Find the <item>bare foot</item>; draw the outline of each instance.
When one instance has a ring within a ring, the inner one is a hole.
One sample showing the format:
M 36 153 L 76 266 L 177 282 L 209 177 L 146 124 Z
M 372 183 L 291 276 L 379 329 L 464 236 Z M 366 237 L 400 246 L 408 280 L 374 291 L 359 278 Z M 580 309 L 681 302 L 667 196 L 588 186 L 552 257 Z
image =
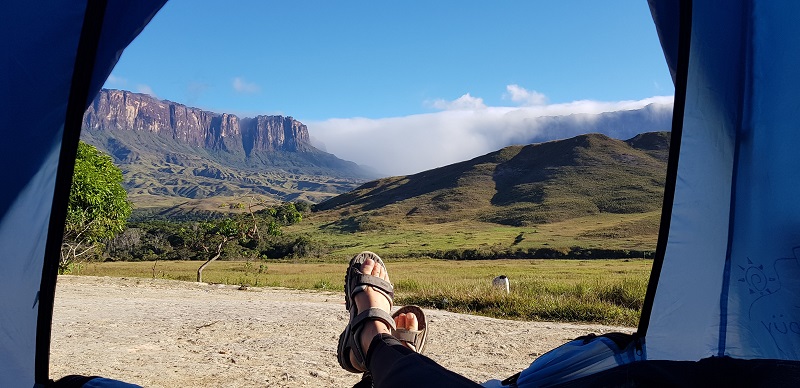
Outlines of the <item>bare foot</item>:
M 405 329 L 411 331 L 417 331 L 419 325 L 417 316 L 413 313 L 405 313 L 395 316 L 395 323 L 397 329 Z M 402 342 L 405 346 L 416 352 L 417 350 L 413 344 L 405 342 Z
M 379 308 L 389 313 L 391 308 L 390 302 L 384 294 L 376 290 L 372 286 L 367 286 L 365 291 L 357 293 L 353 299 L 359 313 L 371 308 Z M 382 333 L 391 334 L 390 328 L 384 322 L 375 320 L 364 322 L 359 339 L 365 356 L 367 353 L 372 339 L 377 335 Z M 373 260 L 368 258 L 361 266 L 361 273 L 368 274 L 389 281 L 389 277 L 387 271 Z M 357 361 L 351 351 L 350 358 L 352 365 L 357 365 Z

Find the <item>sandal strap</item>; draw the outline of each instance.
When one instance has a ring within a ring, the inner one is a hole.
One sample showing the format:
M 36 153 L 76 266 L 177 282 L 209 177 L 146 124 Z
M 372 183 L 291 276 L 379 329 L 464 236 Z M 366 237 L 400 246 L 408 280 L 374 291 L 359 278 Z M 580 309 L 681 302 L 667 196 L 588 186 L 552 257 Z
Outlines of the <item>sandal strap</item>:
M 353 354 L 357 362 L 357 367 L 366 370 L 366 355 L 361 346 L 359 338 L 362 330 L 364 322 L 377 320 L 384 322 L 393 332 L 396 328 L 393 317 L 385 311 L 379 308 L 372 307 L 360 313 L 351 319 L 349 324 L 351 336 L 347 339 L 349 347 Z M 352 311 L 355 313 L 355 307 Z
M 349 299 L 345 301 L 352 301 L 357 293 L 364 291 L 368 285 L 376 290 L 382 293 L 389 301 L 391 306 L 393 306 L 393 296 L 394 298 L 393 286 L 390 282 L 375 276 L 364 274 L 358 268 L 351 266 L 349 269 L 349 275 L 348 277 L 349 283 L 346 288 L 350 290 Z M 350 309 L 351 306 L 347 305 L 346 308 Z
M 371 321 L 376 320 L 381 321 L 387 325 L 390 329 L 395 330 L 396 328 L 394 320 L 391 315 L 384 310 L 376 307 L 371 307 L 355 316 L 350 322 L 350 324 L 353 330 L 356 331 L 362 326 L 365 321 Z
M 408 343 L 417 347 L 417 340 L 423 333 L 422 331 L 418 330 L 397 329 L 392 332 L 392 335 L 400 341 Z

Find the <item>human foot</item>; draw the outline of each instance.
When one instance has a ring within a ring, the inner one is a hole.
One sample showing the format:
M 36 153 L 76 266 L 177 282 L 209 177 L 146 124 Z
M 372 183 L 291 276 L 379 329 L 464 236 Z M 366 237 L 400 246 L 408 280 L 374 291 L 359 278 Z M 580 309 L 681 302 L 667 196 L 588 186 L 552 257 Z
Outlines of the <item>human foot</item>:
M 416 315 L 411 312 L 406 313 L 401 313 L 393 315 L 397 332 L 398 331 L 404 331 L 408 332 L 413 331 L 418 331 L 419 327 L 419 322 Z M 413 343 L 407 342 L 403 342 L 404 345 L 410 349 L 416 351 L 416 347 Z
M 356 293 L 353 298 L 358 314 L 372 308 L 377 308 L 388 313 L 391 309 L 391 304 L 386 294 L 371 286 L 366 286 L 363 292 Z M 364 323 L 358 337 L 365 356 L 368 352 L 370 343 L 375 336 L 382 333 L 391 334 L 392 327 L 380 320 L 369 320 Z M 388 273 L 384 267 L 378 264 L 370 258 L 366 258 L 360 269 L 363 274 L 373 276 L 389 282 L 389 278 Z M 358 360 L 351 350 L 350 359 L 352 364 L 357 365 Z
M 350 313 L 350 319 L 344 331 L 340 336 L 337 354 L 340 365 L 346 370 L 356 373 L 366 371 L 365 360 L 370 343 L 375 336 L 382 333 L 391 334 L 395 327 L 394 319 L 389 314 L 392 305 L 393 287 L 389 281 L 388 273 L 383 262 L 378 255 L 365 251 L 355 256 L 350 262 L 345 279 L 345 295 L 346 307 Z
M 413 305 L 407 305 L 395 312 L 393 316 L 395 320 L 396 329 L 392 331 L 392 335 L 407 347 L 419 353 L 423 353 L 428 330 L 427 323 L 423 310 L 417 306 Z

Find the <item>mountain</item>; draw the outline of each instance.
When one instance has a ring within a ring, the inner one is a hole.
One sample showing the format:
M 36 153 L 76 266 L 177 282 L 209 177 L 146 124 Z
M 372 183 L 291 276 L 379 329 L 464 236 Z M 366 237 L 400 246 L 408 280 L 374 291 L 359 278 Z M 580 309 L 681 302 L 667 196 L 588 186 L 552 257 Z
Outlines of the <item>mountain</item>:
M 210 112 L 173 102 L 159 100 L 147 95 L 118 90 L 102 90 L 84 114 L 82 139 L 110 154 L 122 169 L 125 180 L 124 184 L 134 202 L 142 207 L 162 202 L 166 197 L 174 200 L 259 195 L 279 200 L 303 200 L 317 202 L 349 190 L 368 179 L 378 176 L 374 172 L 314 148 L 311 144 L 307 127 L 291 117 L 277 116 L 258 116 L 254 118 L 241 118 L 231 114 Z
M 628 214 L 652 212 L 661 208 L 669 143 L 669 132 L 652 132 L 638 135 L 626 141 L 617 140 L 601 134 L 580 135 L 569 139 L 522 146 L 512 146 L 469 160 L 407 176 L 392 177 L 368 182 L 352 191 L 327 200 L 315 206 L 317 211 L 329 211 L 344 215 L 368 214 L 372 216 L 411 222 L 432 223 L 471 220 L 516 226 L 533 225 L 604 213 Z
M 588 133 L 600 133 L 616 139 L 627 139 L 645 132 L 665 131 L 671 129 L 672 115 L 672 104 L 651 103 L 641 108 L 626 110 L 621 110 L 596 114 L 575 114 L 556 116 L 544 116 L 527 119 L 524 126 L 526 129 L 519 130 L 520 134 L 515 140 L 519 144 L 528 144 L 568 138 Z

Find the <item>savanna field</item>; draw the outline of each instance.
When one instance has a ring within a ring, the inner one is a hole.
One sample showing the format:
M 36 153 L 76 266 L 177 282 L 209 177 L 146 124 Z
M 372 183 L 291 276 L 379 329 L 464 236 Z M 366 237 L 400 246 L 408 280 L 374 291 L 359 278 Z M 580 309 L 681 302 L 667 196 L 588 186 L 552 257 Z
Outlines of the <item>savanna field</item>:
M 452 261 L 432 259 L 386 259 L 391 278 L 396 288 L 396 304 L 416 304 L 424 307 L 510 319 L 585 322 L 632 326 L 636 326 L 644 297 L 652 261 L 647 259 L 626 259 L 566 260 L 554 259 L 532 260 L 524 259 L 506 260 Z M 203 273 L 205 282 L 245 285 L 260 287 L 280 287 L 315 290 L 341 291 L 346 262 L 278 261 L 268 263 L 249 261 L 223 261 L 213 263 Z M 87 263 L 78 266 L 73 273 L 79 275 L 153 278 L 195 281 L 199 261 L 159 261 L 155 262 L 121 262 Z M 491 280 L 500 274 L 510 278 L 510 294 L 492 288 Z

